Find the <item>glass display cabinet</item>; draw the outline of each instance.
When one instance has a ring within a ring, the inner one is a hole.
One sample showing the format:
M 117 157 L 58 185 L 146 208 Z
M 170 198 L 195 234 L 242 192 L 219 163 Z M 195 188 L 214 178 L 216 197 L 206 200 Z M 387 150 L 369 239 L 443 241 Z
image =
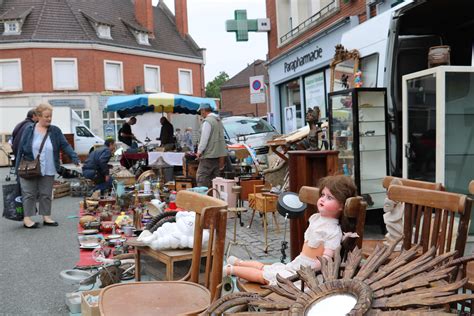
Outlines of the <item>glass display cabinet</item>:
M 384 200 L 386 193 L 382 186 L 383 179 L 387 174 L 387 157 L 386 92 L 386 88 L 356 88 L 330 93 L 328 94 L 329 104 L 329 124 L 331 148 L 339 151 L 338 166 L 342 173 L 352 176 L 359 190 L 359 194 L 364 196 L 368 203 L 368 209 L 378 209 L 383 207 Z
M 407 178 L 440 183 L 444 184 L 447 191 L 468 194 L 468 185 L 474 178 L 474 67 L 460 66 L 440 66 L 403 76 L 402 82 L 403 96 L 402 102 L 403 110 L 403 177 Z

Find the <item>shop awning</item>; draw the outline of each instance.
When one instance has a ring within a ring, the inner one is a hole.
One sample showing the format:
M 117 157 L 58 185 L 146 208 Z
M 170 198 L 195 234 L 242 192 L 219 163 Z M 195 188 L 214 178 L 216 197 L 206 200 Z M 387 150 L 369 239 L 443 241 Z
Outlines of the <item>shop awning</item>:
M 212 109 L 216 110 L 216 104 L 214 100 L 209 98 L 204 98 L 184 95 L 165 93 L 158 93 L 154 94 L 141 94 L 121 96 L 113 96 L 109 97 L 105 110 L 108 112 L 117 112 L 121 118 L 147 113 L 147 112 L 193 114 L 197 114 L 197 110 L 201 103 L 209 103 Z

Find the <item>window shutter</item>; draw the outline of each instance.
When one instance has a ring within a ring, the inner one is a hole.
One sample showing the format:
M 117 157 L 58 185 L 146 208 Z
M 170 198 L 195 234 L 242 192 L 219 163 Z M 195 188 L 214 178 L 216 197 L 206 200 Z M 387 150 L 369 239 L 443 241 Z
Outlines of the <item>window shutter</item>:
M 158 68 L 146 67 L 145 68 L 145 91 L 150 92 L 159 92 L 159 73 Z
M 106 66 L 105 79 L 105 83 L 106 89 L 113 90 L 122 90 L 121 77 L 120 64 L 111 63 L 107 63 Z
M 1 77 L 0 88 L 3 90 L 16 90 L 21 88 L 20 75 L 19 63 L 16 61 L 9 62 L 4 62 L 0 63 L 0 79 Z
M 70 60 L 67 61 L 59 60 L 54 61 L 55 65 L 54 70 L 55 68 L 55 81 L 54 85 L 55 89 L 77 89 L 77 78 L 76 71 L 75 62 Z
M 187 71 L 180 71 L 179 76 L 179 87 L 180 93 L 188 94 L 192 94 L 191 83 L 191 73 Z

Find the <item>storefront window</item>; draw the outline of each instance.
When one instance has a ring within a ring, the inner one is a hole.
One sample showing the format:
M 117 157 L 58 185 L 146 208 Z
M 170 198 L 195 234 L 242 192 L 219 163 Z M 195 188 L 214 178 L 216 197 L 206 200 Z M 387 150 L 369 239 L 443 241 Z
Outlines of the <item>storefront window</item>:
M 104 110 L 103 115 L 103 127 L 104 135 L 105 139 L 110 137 L 116 139 L 114 140 L 118 140 L 118 131 L 126 120 L 119 117 L 116 112 L 105 112 Z
M 321 118 L 327 117 L 326 113 L 326 94 L 324 73 L 323 71 L 321 72 L 315 73 L 305 77 L 304 80 L 305 105 L 306 112 L 309 108 L 313 108 L 317 105 L 320 109 L 321 113 Z
M 282 114 L 281 112 L 283 131 L 284 133 L 288 133 L 293 131 L 304 126 L 305 125 L 304 118 L 304 110 L 302 107 L 300 95 L 300 88 L 299 79 L 295 79 L 280 86 L 280 95 Z
M 377 54 L 373 54 L 360 59 L 360 69 L 362 73 L 362 77 L 363 87 L 377 87 L 377 81 L 378 63 L 378 59 L 379 55 Z

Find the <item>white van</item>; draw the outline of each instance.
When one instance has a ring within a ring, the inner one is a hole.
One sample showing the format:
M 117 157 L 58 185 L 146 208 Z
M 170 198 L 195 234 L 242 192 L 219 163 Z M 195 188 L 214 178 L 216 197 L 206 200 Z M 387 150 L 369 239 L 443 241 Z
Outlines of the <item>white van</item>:
M 97 145 L 102 145 L 104 142 L 104 140 L 96 135 L 86 126 L 84 124 L 80 117 L 71 109 L 67 107 L 55 107 L 54 110 L 52 123 L 60 128 L 64 134 L 74 134 L 74 151 L 79 155 L 87 155 L 92 148 Z
M 364 86 L 381 87 L 387 87 L 387 95 L 389 130 L 389 173 L 398 176 L 402 176 L 402 75 L 426 69 L 428 62 L 428 51 L 431 46 L 446 45 L 451 46 L 451 64 L 471 66 L 472 62 L 474 37 L 474 0 L 458 0 L 454 1 L 438 0 L 405 0 L 403 3 L 351 29 L 342 36 L 341 43 L 347 50 L 356 49 L 360 52 L 361 60 L 360 64 L 364 76 Z

